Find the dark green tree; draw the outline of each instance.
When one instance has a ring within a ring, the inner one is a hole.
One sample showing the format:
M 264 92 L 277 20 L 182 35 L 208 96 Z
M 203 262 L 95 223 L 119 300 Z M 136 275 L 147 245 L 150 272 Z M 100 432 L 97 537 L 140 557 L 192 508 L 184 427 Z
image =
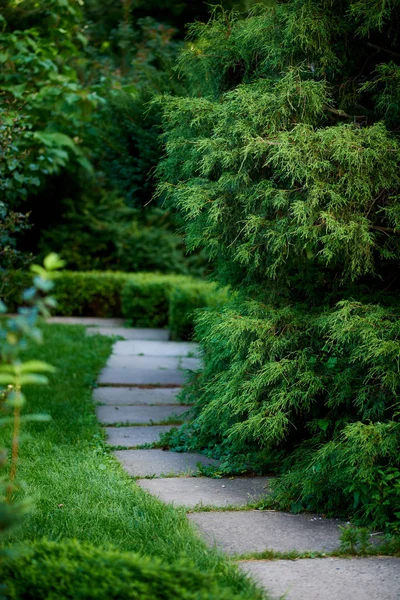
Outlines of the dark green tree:
M 254 10 L 246 20 L 218 9 L 208 24 L 197 23 L 191 27 L 192 41 L 180 56 L 179 70 L 190 93 L 180 97 L 160 99 L 164 114 L 166 156 L 159 168 L 159 194 L 183 213 L 190 248 L 202 248 L 215 265 L 215 279 L 236 291 L 231 304 L 222 310 L 206 311 L 198 318 L 197 335 L 203 349 L 205 368 L 185 391 L 196 403 L 194 422 L 175 435 L 174 445 L 203 449 L 223 458 L 222 471 L 229 472 L 249 469 L 282 474 L 274 490 L 279 507 L 348 515 L 381 526 L 399 524 L 400 478 L 399 460 L 400 330 L 398 311 L 400 240 L 399 160 L 400 2 L 357 0 L 277 0 Z

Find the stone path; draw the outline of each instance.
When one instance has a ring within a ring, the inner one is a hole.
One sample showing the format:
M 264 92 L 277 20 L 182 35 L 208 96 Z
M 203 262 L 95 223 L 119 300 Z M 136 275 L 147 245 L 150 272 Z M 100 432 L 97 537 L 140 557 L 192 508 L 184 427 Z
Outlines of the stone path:
M 180 405 L 176 398 L 180 387 L 185 382 L 185 368 L 200 368 L 195 344 L 168 342 L 168 332 L 164 330 L 146 330 L 122 329 L 119 321 L 90 320 L 85 323 L 89 336 L 98 333 L 124 337 L 125 341 L 116 341 L 110 358 L 99 378 L 99 386 L 94 393 L 98 418 L 106 427 L 108 443 L 115 448 L 114 454 L 128 473 L 146 490 L 164 501 L 187 509 L 189 519 L 210 544 L 217 546 L 237 558 L 239 566 L 269 592 L 271 600 L 283 597 L 290 600 L 400 600 L 400 558 L 385 557 L 341 559 L 329 558 L 286 560 L 243 560 L 244 555 L 269 551 L 287 553 L 294 550 L 298 552 L 329 552 L 339 547 L 339 520 L 327 520 L 318 515 L 303 514 L 299 515 L 251 509 L 251 504 L 268 493 L 268 479 L 264 477 L 212 479 L 198 476 L 198 464 L 217 464 L 203 455 L 187 453 L 182 454 L 140 447 L 158 440 L 160 434 L 179 424 L 190 407 Z

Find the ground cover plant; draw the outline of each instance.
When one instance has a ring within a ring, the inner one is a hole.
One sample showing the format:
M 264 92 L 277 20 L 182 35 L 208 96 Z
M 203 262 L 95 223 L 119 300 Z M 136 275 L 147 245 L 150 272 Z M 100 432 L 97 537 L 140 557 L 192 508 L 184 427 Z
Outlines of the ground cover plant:
M 399 326 L 398 306 L 400 245 L 398 103 L 400 3 L 362 1 L 296 0 L 289 3 L 278 0 L 254 10 L 246 20 L 219 10 L 208 24 L 193 24 L 191 42 L 180 56 L 179 71 L 190 93 L 178 98 L 163 97 L 165 157 L 158 170 L 161 181 L 158 193 L 183 212 L 189 248 L 201 248 L 215 264 L 215 278 L 238 292 L 236 298 L 222 309 L 207 312 L 198 319 L 197 336 L 202 346 L 205 369 L 185 392 L 185 399 L 196 402 L 196 418 L 169 441 L 177 449 L 200 449 L 223 459 L 219 473 L 246 471 L 275 472 L 281 476 L 275 486 L 275 506 L 295 511 L 306 510 L 353 517 L 357 522 L 398 531 L 400 519 Z
M 142 490 L 122 470 L 104 444 L 104 435 L 96 419 L 91 396 L 93 384 L 111 349 L 112 340 L 99 336 L 86 337 L 83 326 L 43 326 L 45 343 L 38 352 L 27 351 L 26 357 L 50 362 L 57 370 L 50 378 L 50 385 L 40 390 L 27 385 L 28 402 L 27 413 L 47 413 L 52 417 L 49 423 L 27 423 L 23 431 L 19 464 L 19 476 L 25 483 L 32 507 L 21 526 L 9 535 L 8 542 L 15 544 L 23 543 L 26 548 L 21 555 L 2 565 L 11 587 L 10 598 L 30 597 L 34 584 L 40 597 L 52 597 L 57 575 L 63 576 L 65 595 L 80 593 L 82 598 L 95 597 L 101 598 L 114 597 L 111 589 L 115 582 L 115 569 L 135 574 L 144 597 L 159 590 L 159 580 L 155 573 L 159 566 L 135 555 L 157 557 L 166 566 L 164 571 L 160 568 L 173 599 L 174 589 L 178 598 L 196 598 L 194 587 L 186 584 L 187 578 L 202 578 L 204 582 L 204 598 L 231 597 L 254 599 L 260 597 L 252 585 L 218 553 L 209 549 L 190 527 L 184 512 L 165 505 Z M 99 569 L 105 586 L 97 588 L 98 596 L 88 596 L 86 582 L 92 577 L 99 578 Z M 136 598 L 134 590 L 127 580 L 119 591 L 129 597 Z M 0 429 L 0 447 L 9 434 L 6 426 Z M 80 589 L 76 580 L 77 567 L 80 574 Z M 87 570 L 81 571 L 84 558 Z

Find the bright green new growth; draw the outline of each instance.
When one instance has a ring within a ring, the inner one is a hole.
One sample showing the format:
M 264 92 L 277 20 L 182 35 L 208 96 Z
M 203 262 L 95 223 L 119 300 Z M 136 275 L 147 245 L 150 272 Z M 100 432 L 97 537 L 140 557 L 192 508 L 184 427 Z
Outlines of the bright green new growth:
M 180 71 L 191 93 L 181 98 L 163 97 L 166 156 L 159 168 L 159 193 L 180 209 L 187 221 L 187 238 L 191 248 L 202 247 L 216 265 L 215 278 L 239 292 L 236 299 L 222 310 L 205 312 L 198 322 L 197 335 L 203 347 L 205 371 L 185 393 L 197 402 L 195 421 L 174 437 L 178 448 L 201 448 L 223 458 L 222 471 L 258 470 L 284 472 L 274 494 L 280 506 L 297 510 L 305 509 L 356 516 L 360 521 L 396 528 L 400 520 L 399 417 L 400 375 L 399 371 L 398 264 L 400 255 L 399 150 L 397 125 L 400 109 L 398 51 L 393 31 L 400 19 L 400 3 L 364 2 L 317 0 L 295 0 L 289 3 L 276 1 L 243 19 L 217 12 L 209 24 L 192 26 L 193 41 L 180 58 Z

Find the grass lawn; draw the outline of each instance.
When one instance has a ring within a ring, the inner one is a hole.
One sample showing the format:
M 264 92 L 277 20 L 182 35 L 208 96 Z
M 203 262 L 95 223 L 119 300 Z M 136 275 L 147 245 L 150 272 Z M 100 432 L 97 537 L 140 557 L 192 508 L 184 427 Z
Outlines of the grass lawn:
M 23 524 L 9 538 L 13 543 L 44 538 L 57 541 L 73 538 L 91 543 L 102 548 L 115 548 L 158 557 L 169 563 L 181 558 L 188 560 L 204 572 L 210 573 L 244 599 L 256 600 L 263 597 L 229 560 L 216 551 L 209 549 L 188 523 L 184 511 L 162 503 L 141 489 L 124 472 L 105 446 L 103 432 L 96 419 L 91 394 L 94 383 L 111 350 L 112 340 L 100 336 L 86 337 L 81 326 L 46 325 L 44 329 L 45 345 L 34 348 L 28 356 L 47 361 L 58 369 L 48 387 L 31 387 L 24 389 L 28 399 L 26 412 L 46 412 L 53 418 L 50 422 L 24 424 L 18 477 L 27 483 L 27 494 L 32 500 L 33 505 Z M 4 426 L 0 431 L 0 448 L 3 444 L 9 447 L 8 431 Z

